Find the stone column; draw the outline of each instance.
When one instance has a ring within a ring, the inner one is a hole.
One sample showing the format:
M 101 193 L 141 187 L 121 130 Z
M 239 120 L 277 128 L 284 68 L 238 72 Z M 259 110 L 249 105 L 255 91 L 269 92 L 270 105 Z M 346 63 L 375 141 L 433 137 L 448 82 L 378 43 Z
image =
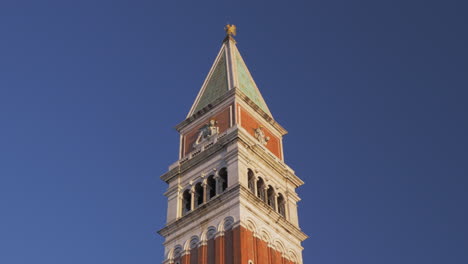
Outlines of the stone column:
M 258 193 L 257 188 L 257 182 L 258 178 L 254 175 L 253 179 L 254 185 L 254 195 L 257 196 L 257 191 Z
M 177 206 L 176 213 L 176 219 L 177 219 L 183 216 L 184 209 L 183 198 L 183 190 L 182 192 L 180 187 L 177 193 L 177 198 L 176 202 Z
M 219 174 L 218 176 L 218 172 L 217 171 L 214 177 L 214 178 L 216 182 L 215 192 L 215 196 L 221 193 L 220 189 L 221 187 L 221 180 Z
M 191 197 L 191 202 L 190 207 L 191 209 L 189 210 L 193 211 L 195 208 L 195 191 L 194 186 L 190 191 Z
M 207 189 L 207 180 L 205 180 L 202 182 L 203 192 L 203 203 L 206 203 L 208 200 L 208 195 L 209 195 L 207 191 L 208 187 Z
M 268 187 L 265 183 L 261 191 L 263 195 L 262 197 L 261 195 L 261 197 L 264 202 L 268 203 L 268 195 L 267 193 Z
M 276 191 L 274 191 L 274 204 L 273 202 L 275 211 L 279 213 L 278 200 L 279 195 L 278 195 Z

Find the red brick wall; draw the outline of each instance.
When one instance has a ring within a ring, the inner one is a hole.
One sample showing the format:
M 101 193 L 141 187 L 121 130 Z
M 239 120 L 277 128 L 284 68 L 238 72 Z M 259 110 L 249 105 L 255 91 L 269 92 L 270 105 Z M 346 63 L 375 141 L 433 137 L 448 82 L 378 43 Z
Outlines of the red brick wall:
M 219 236 L 215 238 L 215 264 L 224 264 L 225 262 L 225 243 L 224 236 Z
M 208 240 L 206 245 L 201 246 L 196 249 L 192 249 L 189 254 L 185 255 L 180 258 L 174 260 L 175 264 L 178 260 L 182 264 L 247 264 L 248 260 L 252 260 L 255 264 L 296 264 L 284 258 L 283 259 L 281 252 L 269 247 L 267 242 L 253 236 L 253 233 L 249 230 L 242 227 L 237 227 L 233 229 L 225 232 L 224 236 L 218 236 L 217 238 Z
M 244 109 L 238 105 L 238 110 L 240 107 L 240 125 L 254 137 L 255 137 L 255 130 L 261 126 L 265 126 L 257 120 L 250 114 Z M 275 136 L 265 127 L 263 129 L 266 137 L 267 135 L 270 139 L 267 144 L 266 147 L 268 149 L 275 155 L 279 158 L 282 159 L 281 150 L 281 143 L 279 138 Z

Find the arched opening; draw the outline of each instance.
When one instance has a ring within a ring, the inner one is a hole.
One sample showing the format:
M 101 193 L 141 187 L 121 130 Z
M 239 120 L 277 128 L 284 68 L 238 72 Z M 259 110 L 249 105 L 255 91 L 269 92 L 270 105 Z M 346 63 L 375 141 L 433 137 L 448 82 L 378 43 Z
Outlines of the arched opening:
M 195 207 L 199 207 L 202 203 L 203 205 L 203 200 L 204 194 L 203 187 L 201 183 L 197 183 L 195 186 Z
M 216 234 L 217 230 L 214 226 L 212 226 L 207 229 L 206 238 L 207 240 L 214 239 Z
M 191 195 L 189 190 L 185 190 L 183 194 L 183 214 L 186 214 L 187 212 L 191 211 Z
M 265 201 L 265 194 L 264 187 L 265 189 L 265 184 L 262 178 L 260 176 L 257 181 L 257 197 L 264 201 Z
M 219 172 L 220 180 L 221 192 L 223 192 L 227 189 L 228 183 L 228 177 L 227 170 L 226 168 L 222 168 Z
M 216 180 L 215 180 L 213 175 L 212 175 L 208 177 L 207 182 L 207 192 L 209 196 L 207 197 L 210 199 L 216 196 Z
M 247 172 L 248 178 L 248 187 L 251 192 L 255 194 L 255 185 L 254 180 L 255 180 L 253 171 L 250 169 L 248 169 L 248 174 Z
M 234 221 L 233 217 L 227 217 L 226 219 L 225 217 L 224 224 L 224 231 L 226 231 L 232 229 L 233 225 L 234 225 Z
M 268 186 L 267 193 L 267 204 L 275 210 L 276 210 L 275 205 L 275 195 L 274 188 L 272 186 Z
M 203 263 L 215 263 L 215 250 L 216 252 L 215 245 L 215 238 L 217 231 L 217 229 L 213 226 L 212 226 L 208 228 L 206 234 L 207 254 L 207 262 Z
M 173 259 L 179 259 L 181 257 L 183 250 L 182 246 L 181 245 L 177 245 L 174 249 L 173 254 Z
M 190 249 L 194 249 L 197 248 L 199 241 L 199 240 L 198 236 L 192 236 L 192 237 L 190 241 Z
M 193 236 L 190 241 L 190 263 L 197 263 L 198 259 L 198 248 L 199 240 L 198 236 Z
M 284 217 L 286 217 L 285 202 L 284 196 L 280 193 L 279 193 L 277 202 L 278 206 L 278 213 Z

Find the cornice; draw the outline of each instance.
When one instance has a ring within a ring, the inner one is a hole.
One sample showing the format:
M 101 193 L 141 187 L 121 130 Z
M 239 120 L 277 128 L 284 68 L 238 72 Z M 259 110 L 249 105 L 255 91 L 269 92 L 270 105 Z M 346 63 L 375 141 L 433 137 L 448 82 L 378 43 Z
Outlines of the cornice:
M 280 174 L 287 178 L 294 186 L 298 187 L 304 184 L 304 183 L 299 177 L 295 175 L 293 170 L 283 162 L 266 149 L 262 147 L 246 132 L 242 129 L 239 129 L 238 136 L 240 142 L 244 144 L 245 147 L 259 157 L 268 165 Z M 250 153 L 239 151 L 239 155 L 245 159 L 250 161 Z
M 176 176 L 184 173 L 194 166 L 204 161 L 213 155 L 225 149 L 224 148 L 228 145 L 238 140 L 249 150 L 264 161 L 267 165 L 282 175 L 296 187 L 303 185 L 304 183 L 300 178 L 295 175 L 293 170 L 283 162 L 266 149 L 260 146 L 248 133 L 241 129 L 235 127 L 224 136 L 219 138 L 211 147 L 199 153 L 193 157 L 187 157 L 178 161 L 173 165 L 171 165 L 171 169 L 160 177 L 161 179 L 167 183 Z M 249 153 L 237 150 L 236 152 L 226 154 L 231 158 L 235 154 L 237 154 L 246 160 L 250 160 L 251 158 Z
M 178 161 L 173 165 L 172 164 L 170 170 L 164 174 L 159 177 L 167 183 L 174 177 L 185 172 L 194 166 L 205 161 L 206 159 L 222 150 L 229 144 L 237 137 L 235 132 L 237 129 L 228 132 L 225 136 L 219 138 L 216 143 L 215 143 L 208 148 L 198 153 L 190 158 L 186 157 Z
M 252 111 L 253 110 L 263 118 L 263 120 L 270 124 L 283 136 L 287 134 L 288 133 L 286 129 L 284 128 L 278 123 L 268 114 L 265 112 L 256 104 L 246 95 L 240 90 L 240 89 L 236 88 L 234 90 L 237 98 L 241 99 L 244 102 L 251 107 Z
M 209 104 L 183 121 L 177 125 L 176 124 L 175 128 L 179 133 L 187 126 L 195 121 L 200 119 L 206 115 L 212 110 L 216 108 L 220 105 L 224 103 L 227 99 L 231 97 L 235 94 L 235 90 L 229 90 L 223 95 L 218 98 L 210 104 Z
M 187 126 L 192 123 L 200 119 L 216 108 L 221 105 L 229 98 L 234 96 L 240 100 L 244 102 L 266 122 L 273 126 L 283 137 L 285 135 L 289 132 L 274 120 L 270 115 L 265 112 L 238 88 L 235 88 L 230 90 L 210 104 L 205 107 L 175 126 L 175 128 L 179 133 Z
M 212 199 L 208 201 L 199 207 L 188 213 L 182 217 L 174 221 L 169 223 L 163 228 L 156 232 L 164 237 L 166 237 L 174 233 L 184 227 L 186 227 L 190 224 L 197 221 L 203 216 L 213 211 L 213 208 L 221 208 L 217 213 L 221 214 L 230 210 L 234 206 L 238 206 L 239 202 L 232 204 L 229 206 L 220 207 L 226 204 L 225 201 L 231 201 L 240 195 L 240 185 L 236 185 L 229 188 L 224 192 L 218 195 Z M 178 238 L 174 237 L 164 242 L 165 245 L 169 243 L 173 240 Z

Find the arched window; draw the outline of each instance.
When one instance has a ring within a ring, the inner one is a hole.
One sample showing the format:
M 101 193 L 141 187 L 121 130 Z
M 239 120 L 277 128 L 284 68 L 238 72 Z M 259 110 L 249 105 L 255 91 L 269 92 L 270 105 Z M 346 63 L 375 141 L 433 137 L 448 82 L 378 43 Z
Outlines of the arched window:
M 274 188 L 272 186 L 268 186 L 267 193 L 267 204 L 275 210 L 276 210 L 275 205 L 275 195 Z
M 286 217 L 285 205 L 285 201 L 284 196 L 280 193 L 279 193 L 277 202 L 278 206 L 278 213 L 284 217 Z
M 185 190 L 183 194 L 183 214 L 186 214 L 187 212 L 191 211 L 191 195 L 189 190 Z
M 255 185 L 254 180 L 255 180 L 253 171 L 250 169 L 248 169 L 248 174 L 247 172 L 248 178 L 248 187 L 251 192 L 255 194 Z
M 201 183 L 197 183 L 195 186 L 195 207 L 197 207 L 204 203 L 203 202 L 204 193 L 203 188 Z
M 216 196 L 216 180 L 215 180 L 213 175 L 210 175 L 207 180 L 207 192 L 209 196 L 207 197 L 210 199 Z
M 265 189 L 265 184 L 262 178 L 260 176 L 257 181 L 257 197 L 264 201 L 265 201 L 265 194 L 264 187 Z
M 222 168 L 219 172 L 221 189 L 221 192 L 223 192 L 227 189 L 228 183 L 228 177 L 227 170 L 226 168 Z

